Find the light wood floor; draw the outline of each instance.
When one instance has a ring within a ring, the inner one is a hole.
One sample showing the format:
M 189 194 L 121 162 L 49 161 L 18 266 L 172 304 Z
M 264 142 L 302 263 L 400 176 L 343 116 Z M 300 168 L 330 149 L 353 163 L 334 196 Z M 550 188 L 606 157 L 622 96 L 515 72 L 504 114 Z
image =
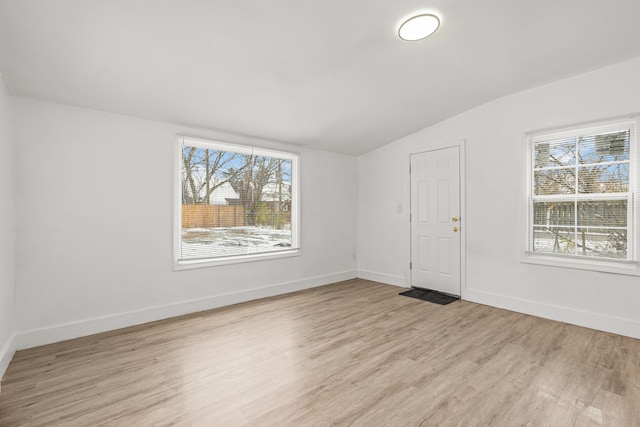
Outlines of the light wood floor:
M 443 306 L 396 295 L 401 289 L 360 279 L 319 288 L 17 352 L 7 371 L 0 396 L 0 425 L 5 426 L 165 426 L 319 426 L 334 425 L 381 426 L 600 426 L 640 426 L 640 341 L 462 301 Z

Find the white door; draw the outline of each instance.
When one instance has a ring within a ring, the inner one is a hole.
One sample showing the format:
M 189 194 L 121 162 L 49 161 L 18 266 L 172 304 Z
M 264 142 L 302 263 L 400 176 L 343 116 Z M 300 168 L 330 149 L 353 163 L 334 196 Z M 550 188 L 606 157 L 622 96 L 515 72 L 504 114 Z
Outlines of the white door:
M 429 289 L 460 296 L 461 235 L 460 214 L 460 175 L 459 148 L 458 146 L 411 155 L 411 286 Z

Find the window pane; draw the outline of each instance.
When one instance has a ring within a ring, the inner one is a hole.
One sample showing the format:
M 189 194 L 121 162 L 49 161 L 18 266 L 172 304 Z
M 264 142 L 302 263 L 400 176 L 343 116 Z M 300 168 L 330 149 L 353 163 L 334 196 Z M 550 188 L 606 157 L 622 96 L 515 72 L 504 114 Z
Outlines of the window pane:
M 595 193 L 606 193 L 627 192 L 629 187 L 629 163 L 621 163 L 619 164 L 580 166 L 578 168 L 578 172 L 579 192 L 592 194 Z
M 575 226 L 575 202 L 534 202 L 534 225 L 553 226 Z
M 627 230 L 599 228 L 579 228 L 577 235 L 578 255 L 594 257 L 600 257 L 622 259 L 627 259 Z
M 540 170 L 534 172 L 534 195 L 540 195 L 569 194 L 575 194 L 575 168 L 564 168 L 562 169 Z
M 555 253 L 573 255 L 575 254 L 575 244 L 574 240 L 575 232 L 574 234 L 575 228 L 565 228 L 543 227 L 535 226 L 533 233 L 533 249 L 535 252 L 548 253 Z
M 532 213 L 529 225 L 532 239 L 528 248 L 534 252 L 615 259 L 628 259 L 636 253 L 627 252 L 628 240 L 634 241 L 634 236 L 628 235 L 636 221 L 634 209 L 631 202 L 636 185 L 630 174 L 635 168 L 635 160 L 631 153 L 631 141 L 635 139 L 634 128 L 630 121 L 593 123 L 580 129 L 573 127 L 555 130 L 547 134 L 539 133 L 532 136 L 534 142 L 530 147 L 533 158 L 531 175 L 530 206 Z M 561 139 L 558 135 L 573 135 Z
M 627 200 L 614 200 L 612 201 L 579 201 L 577 206 L 578 208 L 578 225 L 588 227 L 627 227 Z
M 579 158 L 579 163 L 583 164 L 605 162 L 629 160 L 630 134 L 630 130 L 626 131 L 595 135 L 584 136 L 580 138 L 578 142 Z
M 181 259 L 211 258 L 289 250 L 292 246 L 291 206 L 292 202 L 292 159 L 262 156 L 217 149 L 214 143 L 210 149 L 185 145 L 182 155 L 182 202 Z
M 535 168 L 539 168 L 555 166 L 563 166 L 575 164 L 575 139 L 572 138 L 558 140 L 539 142 L 534 145 L 534 158 Z

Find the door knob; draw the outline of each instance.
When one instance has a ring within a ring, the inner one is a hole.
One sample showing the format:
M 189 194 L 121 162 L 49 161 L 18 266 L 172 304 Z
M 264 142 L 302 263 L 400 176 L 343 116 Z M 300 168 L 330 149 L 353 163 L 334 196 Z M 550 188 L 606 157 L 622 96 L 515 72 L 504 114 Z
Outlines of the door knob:
M 458 232 L 458 227 L 453 227 L 453 232 Z
M 458 217 L 454 217 L 456 216 L 452 217 L 452 221 L 454 222 L 457 222 L 458 221 Z

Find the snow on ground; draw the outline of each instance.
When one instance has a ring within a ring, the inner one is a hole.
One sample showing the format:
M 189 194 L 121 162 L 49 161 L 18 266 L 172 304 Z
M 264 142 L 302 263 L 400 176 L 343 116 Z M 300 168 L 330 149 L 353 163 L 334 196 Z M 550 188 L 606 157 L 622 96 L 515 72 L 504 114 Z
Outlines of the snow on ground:
M 608 233 L 592 233 L 587 234 L 586 248 L 588 256 L 595 257 L 601 257 L 621 259 L 627 259 L 627 254 L 626 247 L 617 249 L 615 243 L 610 240 Z M 534 252 L 547 253 L 561 253 L 571 255 L 576 254 L 575 242 L 561 241 L 556 249 L 556 240 L 553 233 L 536 232 L 534 235 Z M 582 255 L 582 247 L 577 247 L 577 255 Z
M 287 249 L 291 247 L 291 230 L 279 230 L 268 228 L 245 226 L 235 227 L 196 228 L 182 229 L 182 240 L 181 251 L 183 259 L 219 256 L 239 255 Z

